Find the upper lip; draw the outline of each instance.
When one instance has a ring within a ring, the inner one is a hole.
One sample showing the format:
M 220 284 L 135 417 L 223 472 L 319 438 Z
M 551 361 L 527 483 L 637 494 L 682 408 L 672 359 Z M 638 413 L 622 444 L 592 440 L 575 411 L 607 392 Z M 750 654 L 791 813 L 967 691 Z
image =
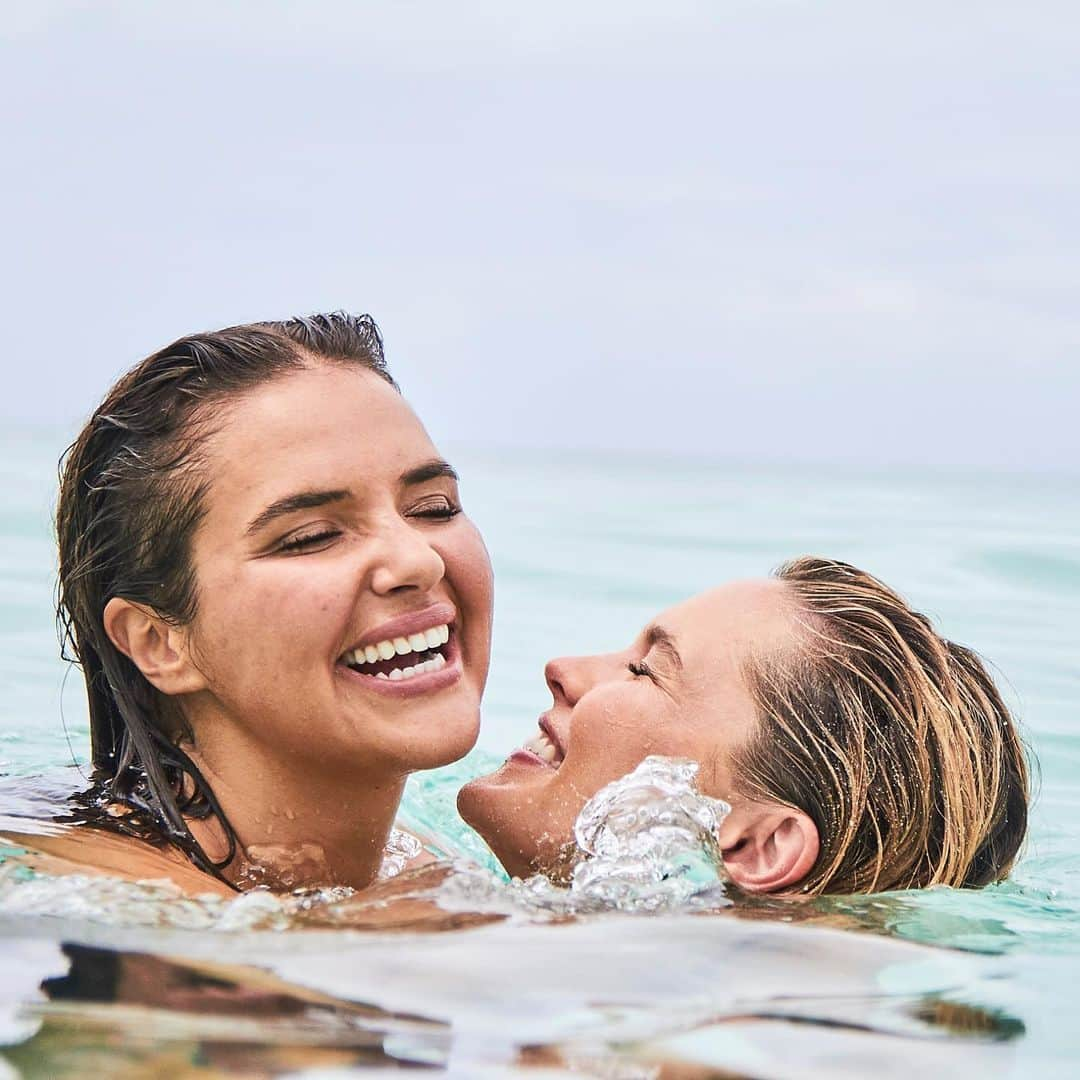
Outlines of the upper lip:
M 450 625 L 456 622 L 457 612 L 451 603 L 440 602 L 415 611 L 405 613 L 367 631 L 343 652 L 347 653 L 367 645 L 373 645 L 386 640 L 391 640 L 442 625 Z
M 542 731 L 546 734 L 557 750 L 560 762 L 565 759 L 566 753 L 564 742 L 557 731 L 549 713 L 542 714 L 538 721 L 538 725 Z

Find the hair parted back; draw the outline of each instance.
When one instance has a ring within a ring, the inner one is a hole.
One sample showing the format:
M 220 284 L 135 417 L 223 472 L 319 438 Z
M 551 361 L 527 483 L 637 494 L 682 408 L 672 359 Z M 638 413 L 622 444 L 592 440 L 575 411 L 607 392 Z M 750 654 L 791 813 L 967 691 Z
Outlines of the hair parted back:
M 841 562 L 806 556 L 782 565 L 776 573 L 795 600 L 799 639 L 784 655 L 752 659 L 747 675 L 759 711 L 760 727 L 736 764 L 742 791 L 749 797 L 779 801 L 807 812 L 818 828 L 821 853 L 802 887 L 809 893 L 856 893 L 941 885 L 972 888 L 1003 879 L 1011 868 L 1027 831 L 1029 776 L 1026 755 L 1017 727 L 983 663 L 973 652 L 936 634 L 927 617 L 911 609 L 900 596 L 871 575 Z
M 145 839 L 175 844 L 202 870 L 219 875 L 235 854 L 236 838 L 205 780 L 178 743 L 183 727 L 178 711 L 109 640 L 102 618 L 107 601 L 118 596 L 149 608 L 165 619 L 184 625 L 195 616 L 199 591 L 191 557 L 192 537 L 203 514 L 209 480 L 201 468 L 200 449 L 214 428 L 214 407 L 271 380 L 319 363 L 357 366 L 396 386 L 386 367 L 380 331 L 370 316 L 335 312 L 272 322 L 262 322 L 186 336 L 140 362 L 115 384 L 62 459 L 56 523 L 59 550 L 58 617 L 62 656 L 79 664 L 85 676 L 89 705 L 94 783 L 87 808 L 92 818 Z M 217 816 L 230 846 L 228 855 L 216 864 L 206 856 L 185 822 L 185 816 Z M 114 816 L 95 812 L 119 805 L 122 812 Z

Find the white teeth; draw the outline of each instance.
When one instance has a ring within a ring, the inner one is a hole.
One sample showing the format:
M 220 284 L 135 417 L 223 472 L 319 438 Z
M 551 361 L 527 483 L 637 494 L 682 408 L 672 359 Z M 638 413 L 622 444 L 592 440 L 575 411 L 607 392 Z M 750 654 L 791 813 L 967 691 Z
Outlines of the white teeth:
M 410 666 L 392 669 L 388 672 L 378 672 L 375 677 L 383 680 L 400 681 L 408 679 L 421 674 L 439 671 L 447 665 L 447 660 L 442 654 L 436 652 L 434 656 Z M 366 648 L 356 650 L 345 657 L 347 661 L 358 666 L 363 665 L 367 656 Z M 425 651 L 427 651 L 426 636 L 425 634 Z M 381 658 L 381 651 L 376 654 Z M 543 756 L 540 750 L 535 751 Z M 554 754 L 553 747 L 550 753 Z
M 449 624 L 443 625 L 414 633 L 407 638 L 399 637 L 359 647 L 344 655 L 343 659 L 348 664 L 358 667 L 415 653 L 420 654 L 439 649 L 448 642 L 450 635 Z M 446 660 L 440 653 L 433 659 L 414 665 L 414 671 L 437 670 L 425 666 L 436 661 L 438 667 L 445 666 Z
M 530 751 L 547 763 L 553 765 L 557 764 L 559 756 L 558 749 L 546 733 L 541 731 L 531 739 L 524 744 L 524 748 Z

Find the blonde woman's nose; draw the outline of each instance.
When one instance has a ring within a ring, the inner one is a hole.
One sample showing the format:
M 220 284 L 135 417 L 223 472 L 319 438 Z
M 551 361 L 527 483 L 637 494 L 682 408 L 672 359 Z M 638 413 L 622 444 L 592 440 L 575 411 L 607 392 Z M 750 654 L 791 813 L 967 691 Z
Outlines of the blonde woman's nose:
M 596 658 L 584 657 L 562 657 L 550 660 L 545 667 L 545 678 L 556 705 L 561 704 L 573 707 L 595 681 L 595 673 L 592 662 Z

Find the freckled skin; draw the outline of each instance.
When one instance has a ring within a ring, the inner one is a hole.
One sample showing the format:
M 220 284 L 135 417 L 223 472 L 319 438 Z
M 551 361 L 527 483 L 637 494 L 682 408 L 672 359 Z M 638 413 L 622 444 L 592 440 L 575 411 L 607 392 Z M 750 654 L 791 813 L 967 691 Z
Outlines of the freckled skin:
M 552 660 L 545 671 L 554 702 L 547 716 L 567 753 L 558 770 L 510 760 L 498 770 L 465 786 L 457 802 L 463 818 L 480 833 L 510 873 L 521 876 L 557 865 L 561 851 L 571 839 L 573 824 L 585 802 L 606 784 L 628 773 L 650 754 L 689 758 L 700 763 L 699 783 L 704 793 L 736 803 L 730 755 L 745 742 L 756 724 L 754 705 L 741 671 L 750 650 L 780 650 L 792 641 L 791 603 L 780 581 L 736 582 L 700 595 L 661 614 L 655 620 L 674 635 L 682 661 L 682 671 L 657 647 L 648 652 L 643 634 L 626 650 L 602 655 Z M 627 664 L 645 660 L 660 683 L 630 671 Z

